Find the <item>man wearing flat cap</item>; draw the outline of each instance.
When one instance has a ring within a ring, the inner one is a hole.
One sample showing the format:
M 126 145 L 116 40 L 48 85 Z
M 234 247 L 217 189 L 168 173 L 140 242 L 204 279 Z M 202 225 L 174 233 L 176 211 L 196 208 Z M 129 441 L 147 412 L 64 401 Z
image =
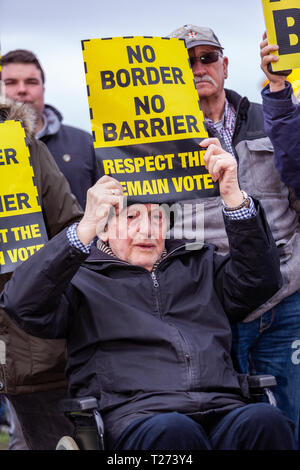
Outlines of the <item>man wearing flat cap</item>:
M 168 36 L 184 39 L 187 47 L 202 110 L 204 114 L 209 135 L 218 137 L 223 147 L 236 158 L 238 165 L 238 176 L 241 187 L 250 195 L 258 199 L 264 208 L 280 255 L 281 271 L 283 278 L 283 286 L 271 299 L 249 314 L 244 321 L 232 327 L 233 333 L 233 350 L 237 369 L 242 373 L 274 374 L 278 384 L 275 390 L 278 406 L 295 422 L 296 436 L 299 441 L 300 403 L 299 399 L 300 377 L 300 291 L 300 224 L 299 219 L 300 205 L 293 191 L 281 182 L 274 164 L 273 147 L 265 132 L 261 105 L 251 102 L 234 91 L 223 88 L 228 74 L 228 58 L 223 55 L 223 47 L 214 32 L 208 28 L 188 24 L 175 30 Z M 204 240 L 218 246 L 218 253 L 226 254 L 229 248 L 225 234 L 224 223 L 218 212 L 221 203 L 220 197 L 200 201 L 204 206 Z

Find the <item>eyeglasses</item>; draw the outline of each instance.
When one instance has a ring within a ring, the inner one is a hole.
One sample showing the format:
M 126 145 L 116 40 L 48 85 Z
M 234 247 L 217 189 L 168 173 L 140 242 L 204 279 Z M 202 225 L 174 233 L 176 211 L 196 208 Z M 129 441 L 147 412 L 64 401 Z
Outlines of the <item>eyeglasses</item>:
M 215 62 L 219 60 L 220 54 L 218 51 L 212 51 L 210 52 L 204 53 L 204 54 L 198 57 L 193 56 L 189 56 L 190 62 L 192 68 L 195 64 L 197 60 L 198 61 L 202 64 L 210 64 Z

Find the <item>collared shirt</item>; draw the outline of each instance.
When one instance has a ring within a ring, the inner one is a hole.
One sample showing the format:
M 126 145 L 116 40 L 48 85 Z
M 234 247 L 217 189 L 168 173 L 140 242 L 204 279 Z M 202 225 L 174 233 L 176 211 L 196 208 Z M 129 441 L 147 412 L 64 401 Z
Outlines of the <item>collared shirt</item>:
M 223 209 L 224 214 L 229 218 L 233 220 L 240 220 L 247 219 L 251 217 L 256 215 L 256 209 L 252 198 L 248 196 L 250 202 L 248 207 L 244 207 L 240 209 L 237 209 L 233 211 L 227 211 L 225 206 Z
M 225 108 L 223 116 L 221 121 L 217 122 L 213 122 L 213 121 L 207 118 L 205 120 L 207 127 L 213 129 L 221 138 L 225 143 L 229 152 L 235 157 L 235 156 L 232 144 L 232 140 L 234 132 L 236 116 L 236 113 L 232 105 L 231 106 L 226 98 L 225 100 Z

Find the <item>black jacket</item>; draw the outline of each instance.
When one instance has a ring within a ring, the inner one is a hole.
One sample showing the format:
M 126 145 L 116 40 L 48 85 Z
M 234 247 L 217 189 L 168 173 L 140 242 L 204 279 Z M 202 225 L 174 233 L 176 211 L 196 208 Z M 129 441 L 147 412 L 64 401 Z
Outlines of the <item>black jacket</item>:
M 47 338 L 67 337 L 68 360 L 66 369 L 71 396 L 93 395 L 98 397 L 109 437 L 115 439 L 126 426 L 141 415 L 163 411 L 178 411 L 199 419 L 207 413 L 224 412 L 243 405 L 248 399 L 248 391 L 245 383 L 233 368 L 230 356 L 231 332 L 229 321 L 241 320 L 250 311 L 274 294 L 281 284 L 281 278 L 275 245 L 260 208 L 257 216 L 243 221 L 225 221 L 230 244 L 231 257 L 218 255 L 212 245 L 206 245 L 202 248 L 189 250 L 182 241 L 167 241 L 168 255 L 153 273 L 105 254 L 94 247 L 89 257 L 69 245 L 64 231 L 53 239 L 41 250 L 18 268 L 2 294 L 0 304 L 19 325 L 31 334 Z

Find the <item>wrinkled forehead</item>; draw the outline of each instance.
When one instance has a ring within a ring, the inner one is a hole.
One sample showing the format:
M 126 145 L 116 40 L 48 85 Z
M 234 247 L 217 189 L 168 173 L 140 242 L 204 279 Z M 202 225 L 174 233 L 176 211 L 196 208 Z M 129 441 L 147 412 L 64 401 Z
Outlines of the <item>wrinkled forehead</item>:
M 155 215 L 160 214 L 165 218 L 166 214 L 166 211 L 163 203 L 162 205 L 158 204 L 144 204 L 139 203 L 126 205 L 120 211 L 113 208 L 111 209 L 110 214 L 108 218 L 108 224 L 113 220 L 120 219 L 124 219 L 131 215 L 135 215 L 146 216 L 150 218 Z
M 114 239 L 114 244 L 118 242 L 119 239 L 122 240 L 128 239 L 129 233 L 131 237 L 134 232 L 141 234 L 142 233 L 146 236 L 152 239 L 164 239 L 169 226 L 169 218 L 164 208 L 164 205 L 160 206 L 159 204 L 132 204 L 121 209 L 121 212 L 116 211 L 108 220 L 105 231 L 107 232 L 109 244 Z
M 120 212 L 113 209 L 109 216 L 108 223 L 109 226 L 112 221 L 116 222 L 120 221 L 121 222 L 126 220 L 130 218 L 135 218 L 136 220 L 147 219 L 152 220 L 158 216 L 162 220 L 168 220 L 167 211 L 164 204 L 160 205 L 160 204 L 149 203 L 149 204 L 136 203 L 136 204 L 125 205 Z

